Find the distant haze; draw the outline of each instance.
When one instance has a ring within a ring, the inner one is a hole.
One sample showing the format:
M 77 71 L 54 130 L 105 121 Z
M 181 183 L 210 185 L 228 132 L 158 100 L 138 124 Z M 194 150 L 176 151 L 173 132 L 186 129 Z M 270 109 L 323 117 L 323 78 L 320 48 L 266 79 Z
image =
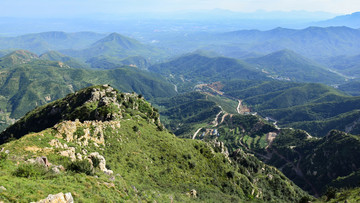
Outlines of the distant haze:
M 216 0 L 131 0 L 53 0 L 1 0 L 0 5 L 1 11 L 0 16 L 5 17 L 84 17 L 92 15 L 99 15 L 103 14 L 114 15 L 122 15 L 132 13 L 149 13 L 200 10 L 223 9 L 240 12 L 253 12 L 258 10 L 273 11 L 291 11 L 295 10 L 314 11 L 319 11 L 338 14 L 349 14 L 360 10 L 360 5 L 358 0 L 273 0 L 224 0 L 220 1 Z

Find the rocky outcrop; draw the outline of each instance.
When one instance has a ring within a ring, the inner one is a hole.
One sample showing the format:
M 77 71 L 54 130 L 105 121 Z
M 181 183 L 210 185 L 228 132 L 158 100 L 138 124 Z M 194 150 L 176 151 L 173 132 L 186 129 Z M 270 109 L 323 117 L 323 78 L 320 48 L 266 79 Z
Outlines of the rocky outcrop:
M 188 197 L 195 198 L 197 198 L 197 191 L 194 189 L 193 188 L 190 192 L 186 193 Z
M 108 85 L 104 85 L 100 86 L 95 86 L 83 89 L 68 96 L 60 100 L 55 101 L 48 104 L 28 113 L 21 119 L 1 133 L 0 138 L 0 145 L 8 139 L 12 137 L 19 138 L 30 132 L 39 132 L 47 128 L 49 128 L 64 121 L 70 121 L 64 125 L 56 125 L 61 134 L 65 133 L 67 141 L 72 141 L 72 136 L 67 136 L 66 132 L 72 133 L 76 132 L 76 127 L 77 123 L 70 123 L 77 119 L 86 125 L 86 121 L 120 121 L 125 115 L 129 116 L 129 110 L 136 110 L 136 113 L 147 120 L 156 124 L 161 127 L 159 116 L 158 112 L 147 102 L 140 96 L 134 93 L 121 93 L 114 89 Z M 66 129 L 61 128 L 66 126 Z
M 94 167 L 93 159 L 94 160 L 95 158 L 98 162 L 98 166 L 100 170 L 109 175 L 113 174 L 113 171 L 106 168 L 106 161 L 104 157 L 97 152 L 93 152 L 88 155 L 88 159 Z
M 120 121 L 87 121 L 81 122 L 78 120 L 73 121 L 64 121 L 54 126 L 58 130 L 56 137 L 60 139 L 64 139 L 67 142 L 71 142 L 79 144 L 81 146 L 88 146 L 90 141 L 92 141 L 98 145 L 105 145 L 104 133 L 104 129 L 109 127 L 115 130 L 121 127 Z M 58 148 L 65 148 L 61 144 L 57 143 L 51 143 L 52 146 L 58 146 Z
M 230 163 L 231 161 L 229 157 L 229 153 L 228 150 L 225 146 L 223 142 L 219 141 L 216 139 L 214 140 L 213 140 L 209 142 L 213 149 L 217 152 L 219 152 L 223 154 Z
M 46 156 L 41 156 L 43 157 L 37 157 L 34 159 L 35 158 L 27 160 L 28 163 L 33 164 L 38 164 L 47 168 L 51 167 L 52 164 L 49 162 Z
M 47 198 L 36 202 L 37 203 L 74 203 L 73 197 L 72 197 L 71 193 L 65 193 L 67 194 L 59 193 L 58 194 L 54 194 L 56 195 L 49 194 Z

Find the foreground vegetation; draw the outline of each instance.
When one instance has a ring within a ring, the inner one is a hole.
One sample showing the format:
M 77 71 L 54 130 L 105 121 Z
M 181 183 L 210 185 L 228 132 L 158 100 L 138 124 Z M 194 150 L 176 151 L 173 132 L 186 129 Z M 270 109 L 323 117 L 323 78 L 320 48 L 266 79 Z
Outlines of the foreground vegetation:
M 232 153 L 229 158 L 224 147 L 218 143 L 207 143 L 196 140 L 181 139 L 170 133 L 159 124 L 159 114 L 139 95 L 121 93 L 108 86 L 95 86 L 70 95 L 66 98 L 36 109 L 20 120 L 21 126 L 28 126 L 27 122 L 44 119 L 50 109 L 62 108 L 63 103 L 69 104 L 68 111 L 55 111 L 54 121 L 55 125 L 49 128 L 46 123 L 34 133 L 25 134 L 18 139 L 7 142 L 0 147 L 5 149 L 1 154 L 0 183 L 7 189 L 0 191 L 0 198 L 6 201 L 34 201 L 42 199 L 51 193 L 72 192 L 75 202 L 105 201 L 175 201 L 186 202 L 190 201 L 211 202 L 267 201 L 278 202 L 292 202 L 312 198 L 286 178 L 279 170 L 263 163 L 253 156 L 241 150 Z M 34 165 L 32 160 L 46 156 L 51 165 Z M 17 129 L 16 125 L 6 131 L 10 132 Z M 2 156 L 6 150 L 7 155 Z M 18 190 L 20 183 L 22 189 Z

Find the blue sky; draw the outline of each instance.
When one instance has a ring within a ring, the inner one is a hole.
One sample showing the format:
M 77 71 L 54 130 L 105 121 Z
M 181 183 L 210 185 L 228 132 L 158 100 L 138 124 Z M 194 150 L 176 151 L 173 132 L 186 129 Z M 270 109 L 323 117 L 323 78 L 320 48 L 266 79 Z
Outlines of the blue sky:
M 295 10 L 318 11 L 322 11 L 339 14 L 349 14 L 360 10 L 360 4 L 358 0 L 0 0 L 0 16 L 43 17 L 47 17 L 51 16 L 55 17 L 64 16 L 83 16 L 95 14 L 107 14 L 114 15 L 126 13 L 133 13 L 140 12 L 144 13 L 151 12 L 168 12 L 188 10 L 209 10 L 217 8 L 243 12 L 252 12 L 257 10 L 276 11 L 290 11 Z

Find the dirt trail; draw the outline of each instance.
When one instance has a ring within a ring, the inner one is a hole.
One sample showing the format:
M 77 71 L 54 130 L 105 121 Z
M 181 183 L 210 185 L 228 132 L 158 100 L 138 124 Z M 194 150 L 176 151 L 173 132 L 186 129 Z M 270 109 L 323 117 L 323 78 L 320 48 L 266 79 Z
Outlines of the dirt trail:
M 216 116 L 213 122 L 213 126 L 215 127 L 219 125 L 218 120 L 219 116 L 223 113 L 224 113 L 224 112 L 221 106 L 218 106 L 222 109 L 221 110 Z
M 224 122 L 225 118 L 229 115 L 229 113 L 225 113 L 222 117 L 220 124 Z
M 243 105 L 242 104 L 242 100 L 238 100 L 239 103 L 238 104 L 236 111 L 240 114 L 250 113 L 250 109 L 247 107 Z
M 202 128 L 199 128 L 194 134 L 192 138 L 193 139 L 195 139 L 197 135 L 200 131 Z

